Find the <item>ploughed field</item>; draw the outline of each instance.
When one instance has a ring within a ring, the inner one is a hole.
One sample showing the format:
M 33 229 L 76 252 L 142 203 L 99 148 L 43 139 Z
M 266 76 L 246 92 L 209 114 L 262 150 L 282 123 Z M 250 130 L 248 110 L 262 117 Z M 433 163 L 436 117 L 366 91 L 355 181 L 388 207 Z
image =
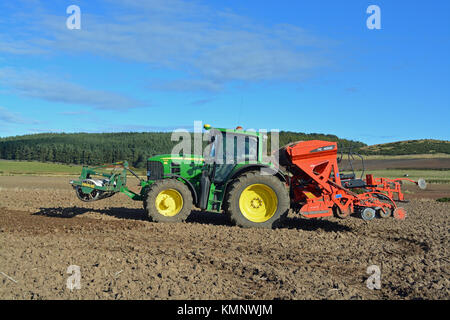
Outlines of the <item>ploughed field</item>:
M 416 157 L 406 158 L 408 156 L 394 156 L 378 159 L 377 156 L 364 156 L 364 164 L 366 169 L 373 170 L 382 170 L 387 168 L 394 169 L 419 169 L 450 170 L 450 154 L 445 157 L 432 157 L 426 158 L 422 157 L 414 158 Z M 362 164 L 360 158 L 354 156 L 352 163 L 355 169 L 361 168 Z M 340 166 L 341 170 L 346 167 L 350 166 L 348 159 L 348 156 L 344 155 Z
M 93 203 L 80 203 L 68 182 L 71 177 L 0 176 L 0 299 L 343 299 L 449 299 L 449 202 L 436 202 L 435 198 L 450 197 L 450 184 L 430 184 L 424 192 L 408 184 L 406 196 L 412 202 L 401 204 L 409 211 L 406 220 L 377 219 L 365 223 L 361 218 L 309 220 L 291 213 L 283 227 L 275 230 L 245 229 L 232 226 L 224 215 L 193 211 L 187 222 L 180 224 L 153 223 L 146 220 L 140 202 L 134 202 L 122 194 Z M 380 266 L 381 274 L 381 290 L 371 290 L 366 286 L 367 268 L 372 265 Z M 80 267 L 80 289 L 68 290 L 66 283 L 71 274 L 66 271 L 72 264 Z

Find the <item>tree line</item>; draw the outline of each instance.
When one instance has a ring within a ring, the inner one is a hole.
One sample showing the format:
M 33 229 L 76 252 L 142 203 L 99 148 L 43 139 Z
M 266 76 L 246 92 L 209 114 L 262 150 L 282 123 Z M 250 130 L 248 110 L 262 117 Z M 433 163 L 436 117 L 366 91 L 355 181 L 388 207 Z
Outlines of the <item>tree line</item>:
M 120 133 L 47 133 L 0 138 L 0 159 L 51 162 L 70 164 L 78 164 L 95 165 L 126 160 L 136 168 L 145 167 L 146 159 L 154 155 L 170 153 L 178 141 L 171 141 L 171 133 L 163 132 L 145 132 L 139 133 L 124 132 Z M 294 141 L 319 139 L 321 140 L 336 141 L 341 145 L 347 147 L 352 146 L 357 149 L 364 146 L 364 143 L 338 138 L 337 136 L 314 133 L 309 134 L 283 131 L 279 133 L 280 147 Z M 268 149 L 270 151 L 270 133 Z
M 165 132 L 145 132 L 139 133 L 123 132 L 121 133 L 47 133 L 0 138 L 0 159 L 37 161 L 46 162 L 54 162 L 68 164 L 78 164 L 95 165 L 126 160 L 135 167 L 140 168 L 145 166 L 147 158 L 159 154 L 169 154 L 178 141 L 171 141 L 171 133 Z M 341 150 L 350 150 L 366 155 L 390 155 L 411 154 L 444 153 L 450 154 L 450 142 L 435 140 L 415 140 L 391 143 L 373 146 L 368 146 L 361 142 L 338 138 L 337 136 L 317 133 L 304 133 L 280 131 L 279 136 L 279 143 L 280 147 L 292 142 L 304 140 L 324 140 L 337 142 Z M 270 150 L 271 136 L 269 132 L 268 150 Z

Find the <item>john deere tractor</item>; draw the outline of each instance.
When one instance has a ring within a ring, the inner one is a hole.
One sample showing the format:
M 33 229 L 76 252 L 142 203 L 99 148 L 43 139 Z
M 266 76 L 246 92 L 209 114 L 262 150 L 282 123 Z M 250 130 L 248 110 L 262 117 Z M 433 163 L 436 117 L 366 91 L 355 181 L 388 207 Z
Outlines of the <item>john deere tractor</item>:
M 160 155 L 149 158 L 147 162 L 147 180 L 141 179 L 129 168 L 127 162 L 123 162 L 92 168 L 84 166 L 79 180 L 70 181 L 81 201 L 101 200 L 121 191 L 134 200 L 143 201 L 144 208 L 149 218 L 156 222 L 181 222 L 186 220 L 194 206 L 205 211 L 225 212 L 235 224 L 244 227 L 272 228 L 278 226 L 288 212 L 290 205 L 289 193 L 284 174 L 270 161 L 263 161 L 264 140 L 268 138 L 264 134 L 251 131 L 245 131 L 241 128 L 232 129 L 214 128 L 204 125 L 209 135 L 209 143 L 204 157 L 200 155 Z M 139 179 L 141 188 L 139 193 L 132 192 L 126 185 L 126 178 L 128 171 Z

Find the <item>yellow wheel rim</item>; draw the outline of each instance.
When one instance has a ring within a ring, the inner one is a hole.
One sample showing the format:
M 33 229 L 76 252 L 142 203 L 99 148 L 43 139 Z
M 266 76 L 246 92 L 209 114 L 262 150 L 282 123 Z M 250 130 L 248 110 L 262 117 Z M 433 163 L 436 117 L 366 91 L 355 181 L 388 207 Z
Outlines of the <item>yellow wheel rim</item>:
M 168 216 L 175 216 L 180 212 L 183 207 L 183 198 L 181 194 L 177 190 L 173 189 L 167 189 L 162 191 L 158 194 L 156 198 L 155 203 L 156 208 L 161 215 Z
M 264 222 L 272 218 L 275 213 L 277 209 L 278 201 L 276 194 L 273 189 L 266 185 L 262 184 L 253 184 L 244 189 L 240 196 L 239 201 L 239 207 L 242 214 L 249 220 L 253 222 L 259 223 Z

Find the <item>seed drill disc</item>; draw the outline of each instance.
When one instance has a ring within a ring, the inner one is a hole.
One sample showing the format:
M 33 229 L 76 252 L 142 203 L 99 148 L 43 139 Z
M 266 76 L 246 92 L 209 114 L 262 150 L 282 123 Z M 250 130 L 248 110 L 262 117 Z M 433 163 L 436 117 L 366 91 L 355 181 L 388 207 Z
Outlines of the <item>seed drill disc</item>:
M 341 219 L 345 219 L 349 217 L 352 212 L 351 211 L 350 207 L 349 207 L 343 212 L 338 206 L 334 206 L 333 208 L 333 212 L 335 215 L 336 216 Z
M 361 216 L 363 220 L 368 221 L 373 220 L 371 219 L 375 218 L 376 212 L 373 208 L 366 208 L 361 212 Z
M 377 206 L 376 211 L 380 217 L 381 218 L 387 218 L 391 216 L 392 212 L 392 210 L 391 209 L 387 207 L 383 208 L 382 207 L 378 207 Z
M 407 214 L 405 209 L 401 207 L 399 207 L 395 209 L 393 215 L 395 219 L 400 220 L 404 220 L 406 218 Z

